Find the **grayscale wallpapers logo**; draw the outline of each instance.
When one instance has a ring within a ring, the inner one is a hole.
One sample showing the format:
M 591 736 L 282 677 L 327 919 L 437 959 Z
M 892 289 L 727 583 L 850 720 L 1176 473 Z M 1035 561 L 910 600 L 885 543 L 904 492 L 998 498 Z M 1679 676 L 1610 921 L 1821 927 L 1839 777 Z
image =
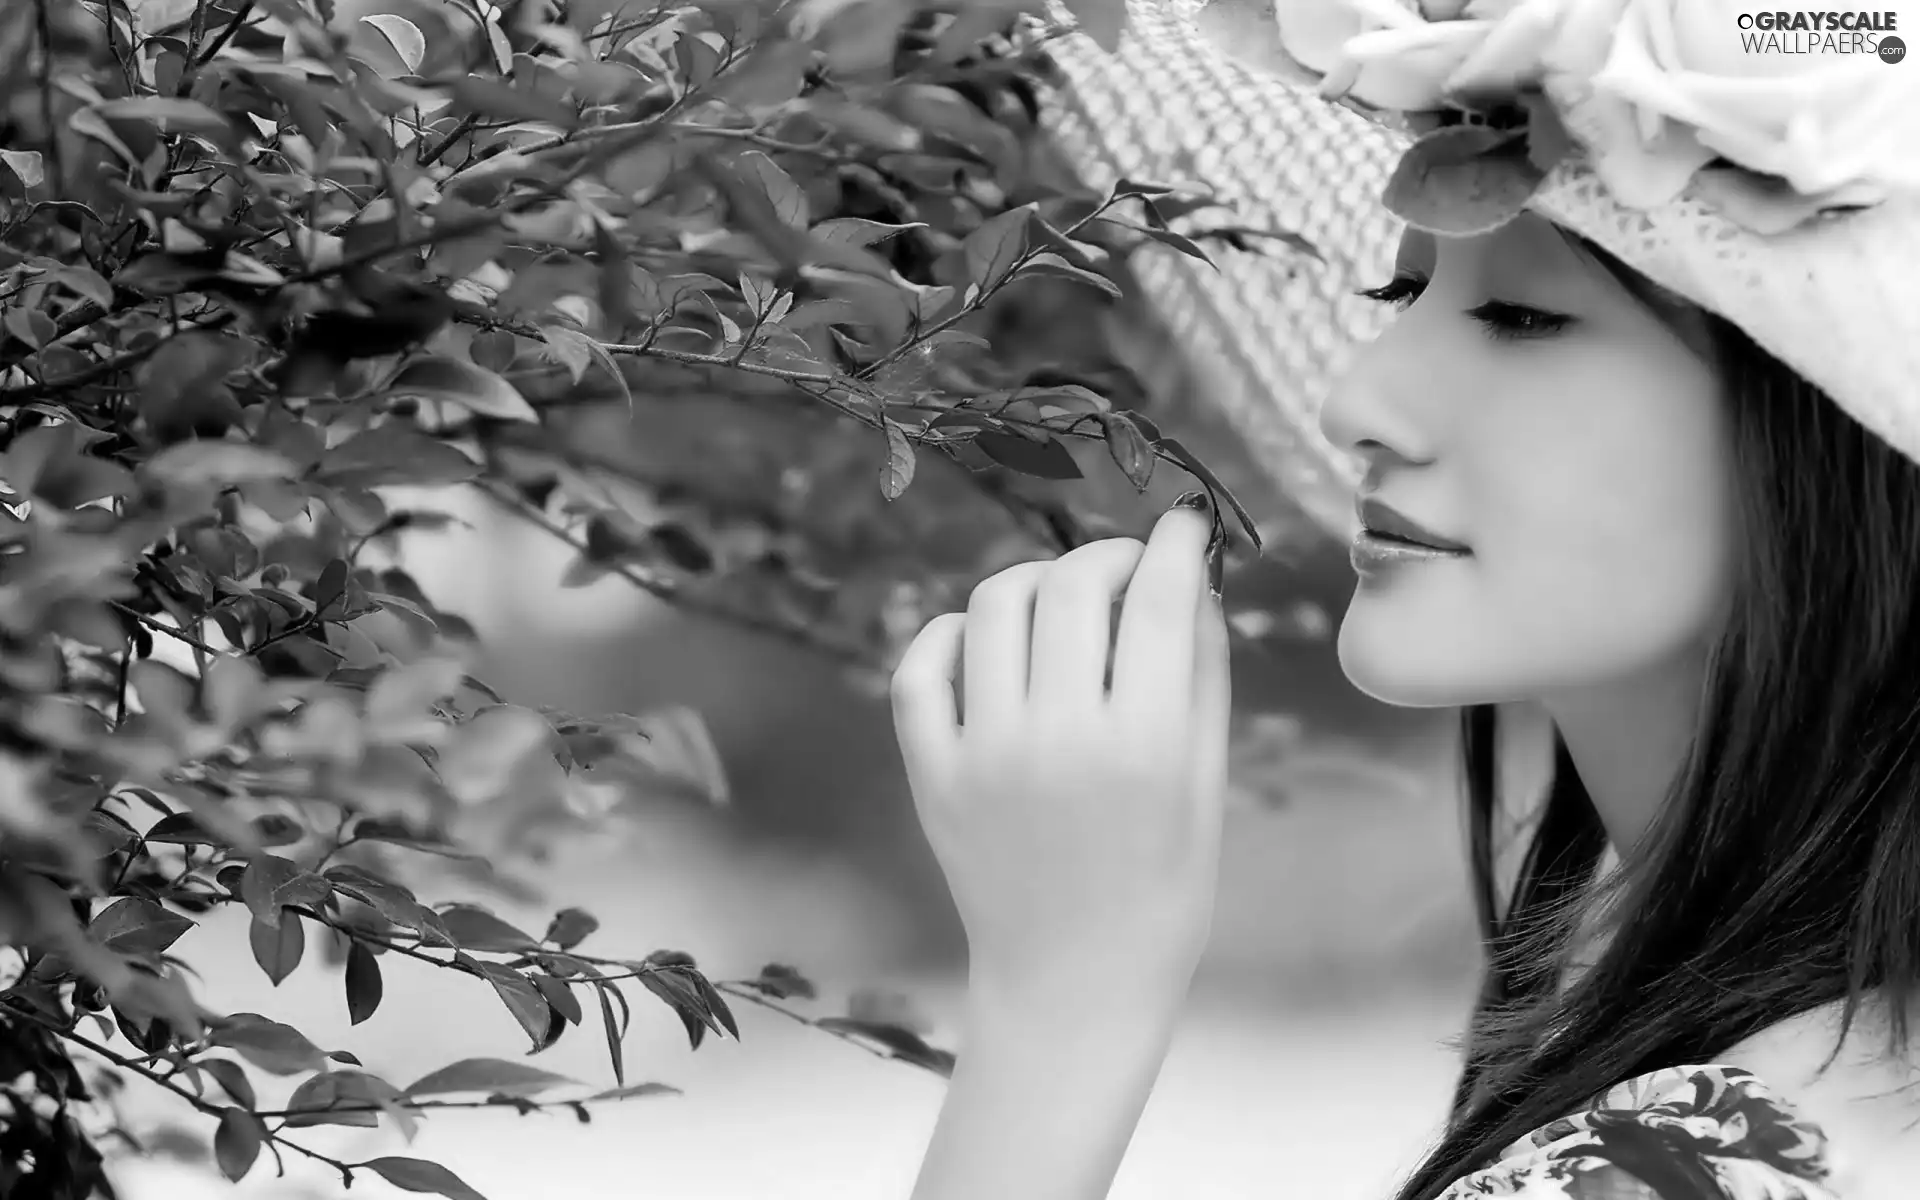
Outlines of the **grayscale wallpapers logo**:
M 1902 63 L 1907 55 L 1904 41 L 1897 35 L 1898 13 L 1891 11 L 1856 11 L 1844 12 L 1799 10 L 1740 13 L 1735 19 L 1743 49 L 1749 54 L 1842 56 L 1872 55 L 1889 64 Z

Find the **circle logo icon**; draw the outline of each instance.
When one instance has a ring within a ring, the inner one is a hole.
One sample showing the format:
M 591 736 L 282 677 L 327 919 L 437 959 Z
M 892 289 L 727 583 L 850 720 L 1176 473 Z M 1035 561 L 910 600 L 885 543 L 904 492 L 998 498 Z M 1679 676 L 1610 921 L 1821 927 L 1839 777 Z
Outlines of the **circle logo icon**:
M 1882 61 L 1891 64 L 1903 61 L 1906 53 L 1906 48 L 1904 42 L 1899 36 L 1890 35 L 1880 39 L 1877 48 L 1877 54 Z

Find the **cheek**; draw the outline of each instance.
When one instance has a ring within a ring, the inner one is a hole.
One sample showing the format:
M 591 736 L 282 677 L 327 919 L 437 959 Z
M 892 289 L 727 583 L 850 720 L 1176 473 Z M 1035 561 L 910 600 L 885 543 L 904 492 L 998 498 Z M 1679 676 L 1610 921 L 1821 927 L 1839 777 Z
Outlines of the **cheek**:
M 1532 448 L 1483 439 L 1499 460 L 1481 462 L 1470 475 L 1476 528 L 1485 529 L 1485 552 L 1476 563 L 1489 613 L 1505 622 L 1513 649 L 1557 664 L 1560 675 L 1629 673 L 1695 648 L 1716 630 L 1732 588 L 1738 544 L 1730 428 L 1713 379 L 1696 361 L 1653 357 L 1617 374 L 1605 385 L 1591 372 L 1571 372 L 1554 402 L 1535 406 L 1536 422 L 1504 426 L 1531 435 Z
M 1490 606 L 1508 620 L 1517 642 L 1566 642 L 1561 651 L 1634 666 L 1695 646 L 1715 629 L 1734 583 L 1736 538 L 1730 472 L 1711 453 L 1698 456 L 1679 444 L 1644 444 L 1616 459 L 1595 454 L 1515 481 L 1512 497 L 1488 523 L 1489 535 L 1477 563 Z
M 1691 652 L 1718 627 L 1735 579 L 1737 540 L 1729 430 L 1711 378 L 1683 363 L 1653 363 L 1622 375 L 1616 355 L 1612 387 L 1598 385 L 1607 375 L 1564 371 L 1555 386 L 1482 398 L 1446 460 L 1447 479 L 1476 553 L 1468 560 L 1423 564 L 1358 591 L 1341 632 L 1341 659 L 1356 686 L 1392 703 L 1430 705 L 1498 702 L 1635 675 Z

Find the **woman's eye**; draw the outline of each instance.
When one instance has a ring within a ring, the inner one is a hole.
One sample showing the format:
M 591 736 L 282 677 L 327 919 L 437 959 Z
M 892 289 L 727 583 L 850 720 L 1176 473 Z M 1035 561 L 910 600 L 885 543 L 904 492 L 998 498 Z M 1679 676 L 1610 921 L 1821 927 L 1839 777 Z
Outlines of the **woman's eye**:
M 1467 311 L 1467 315 L 1479 323 L 1488 335 L 1498 340 L 1511 340 L 1549 335 L 1567 326 L 1574 319 L 1566 315 L 1499 300 L 1489 300 Z M 1360 290 L 1357 295 L 1403 309 L 1411 305 L 1424 292 L 1427 281 L 1419 276 L 1399 275 L 1384 285 Z
M 1501 301 L 1488 301 L 1468 310 L 1468 314 L 1481 324 L 1489 336 L 1501 340 L 1547 336 L 1571 323 L 1572 318 L 1566 315 Z
M 1410 275 L 1398 275 L 1384 285 L 1359 290 L 1356 295 L 1379 302 L 1392 304 L 1403 309 L 1410 305 L 1424 289 L 1426 280 Z

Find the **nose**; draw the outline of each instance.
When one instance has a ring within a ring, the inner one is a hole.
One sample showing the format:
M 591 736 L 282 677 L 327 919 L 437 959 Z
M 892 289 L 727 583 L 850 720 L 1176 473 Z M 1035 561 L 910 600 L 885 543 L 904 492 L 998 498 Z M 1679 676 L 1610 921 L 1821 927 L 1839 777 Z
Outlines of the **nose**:
M 1414 400 L 1433 389 L 1429 363 L 1424 365 L 1415 345 L 1414 316 L 1410 313 L 1396 320 L 1383 334 L 1356 352 L 1348 369 L 1323 404 L 1319 417 L 1320 431 L 1332 445 L 1362 457 L 1372 474 L 1392 464 L 1421 465 L 1433 461 L 1435 448 L 1428 422 L 1422 421 Z

